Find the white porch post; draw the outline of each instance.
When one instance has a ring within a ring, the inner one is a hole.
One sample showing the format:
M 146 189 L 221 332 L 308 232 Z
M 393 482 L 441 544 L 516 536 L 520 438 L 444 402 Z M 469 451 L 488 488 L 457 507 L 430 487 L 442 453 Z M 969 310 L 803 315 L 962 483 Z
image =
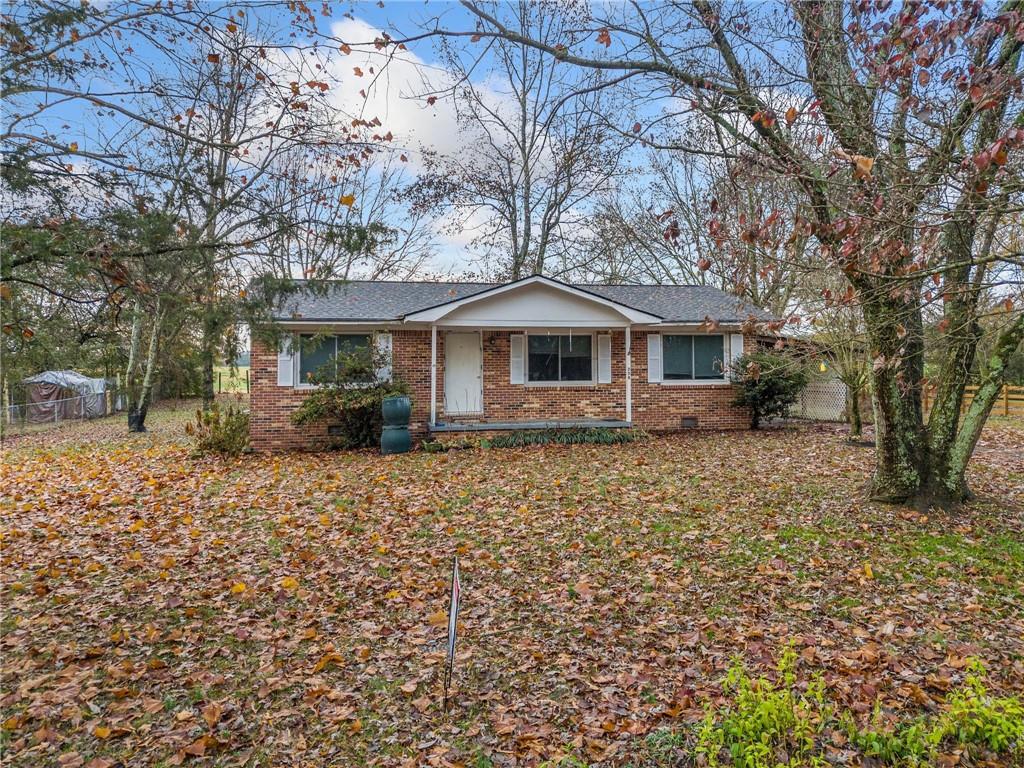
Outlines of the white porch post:
M 626 378 L 625 391 L 626 413 L 626 421 L 632 423 L 632 375 L 631 352 L 631 326 L 627 324 L 625 331 L 625 372 Z
M 430 409 L 429 426 L 434 427 L 436 423 L 436 390 L 437 384 L 436 380 L 437 368 L 437 325 L 431 324 L 431 362 L 430 369 L 431 373 L 430 390 Z

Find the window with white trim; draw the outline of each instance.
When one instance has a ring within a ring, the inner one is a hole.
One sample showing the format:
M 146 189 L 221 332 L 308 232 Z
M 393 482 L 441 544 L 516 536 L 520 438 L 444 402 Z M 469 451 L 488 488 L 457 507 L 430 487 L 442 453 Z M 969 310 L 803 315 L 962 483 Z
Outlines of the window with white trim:
M 320 335 L 302 334 L 300 338 L 299 353 L 299 384 L 311 384 L 314 376 L 330 379 L 330 367 L 335 365 L 335 376 L 338 354 L 349 355 L 369 349 L 371 342 L 371 334 L 352 334 Z
M 662 334 L 662 379 L 666 381 L 709 380 L 723 380 L 725 376 L 725 344 L 723 335 L 690 335 Z
M 527 340 L 527 381 L 531 383 L 592 383 L 594 365 L 593 360 L 594 344 L 592 335 L 528 335 Z

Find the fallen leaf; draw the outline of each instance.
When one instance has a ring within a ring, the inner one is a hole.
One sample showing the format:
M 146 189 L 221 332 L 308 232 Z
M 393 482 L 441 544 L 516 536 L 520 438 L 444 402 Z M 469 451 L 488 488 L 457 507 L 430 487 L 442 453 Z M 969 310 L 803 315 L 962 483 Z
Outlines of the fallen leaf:
M 202 709 L 202 716 L 209 728 L 213 728 L 220 720 L 222 713 L 222 708 L 220 704 L 215 702 L 211 702 Z

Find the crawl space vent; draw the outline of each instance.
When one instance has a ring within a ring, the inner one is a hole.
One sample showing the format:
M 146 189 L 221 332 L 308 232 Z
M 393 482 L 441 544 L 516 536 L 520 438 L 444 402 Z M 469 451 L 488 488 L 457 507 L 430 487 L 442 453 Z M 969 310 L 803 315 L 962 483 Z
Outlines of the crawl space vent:
M 698 427 L 698 416 L 683 416 L 681 419 L 681 424 L 682 428 L 688 428 L 693 429 Z
M 330 436 L 339 436 L 343 434 L 342 425 L 328 425 L 327 430 L 327 434 Z

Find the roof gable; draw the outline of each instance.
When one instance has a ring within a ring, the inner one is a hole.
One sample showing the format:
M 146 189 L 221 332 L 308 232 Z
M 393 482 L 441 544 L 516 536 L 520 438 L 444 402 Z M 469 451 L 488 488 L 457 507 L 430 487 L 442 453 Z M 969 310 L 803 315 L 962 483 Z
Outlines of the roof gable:
M 592 326 L 596 327 L 629 323 L 660 323 L 660 317 L 577 287 L 540 276 L 532 276 L 518 281 L 498 286 L 418 312 L 407 314 L 404 319 L 413 322 L 435 322 L 443 319 L 446 324 L 504 326 L 518 327 L 534 325 L 570 323 L 581 327 Z

